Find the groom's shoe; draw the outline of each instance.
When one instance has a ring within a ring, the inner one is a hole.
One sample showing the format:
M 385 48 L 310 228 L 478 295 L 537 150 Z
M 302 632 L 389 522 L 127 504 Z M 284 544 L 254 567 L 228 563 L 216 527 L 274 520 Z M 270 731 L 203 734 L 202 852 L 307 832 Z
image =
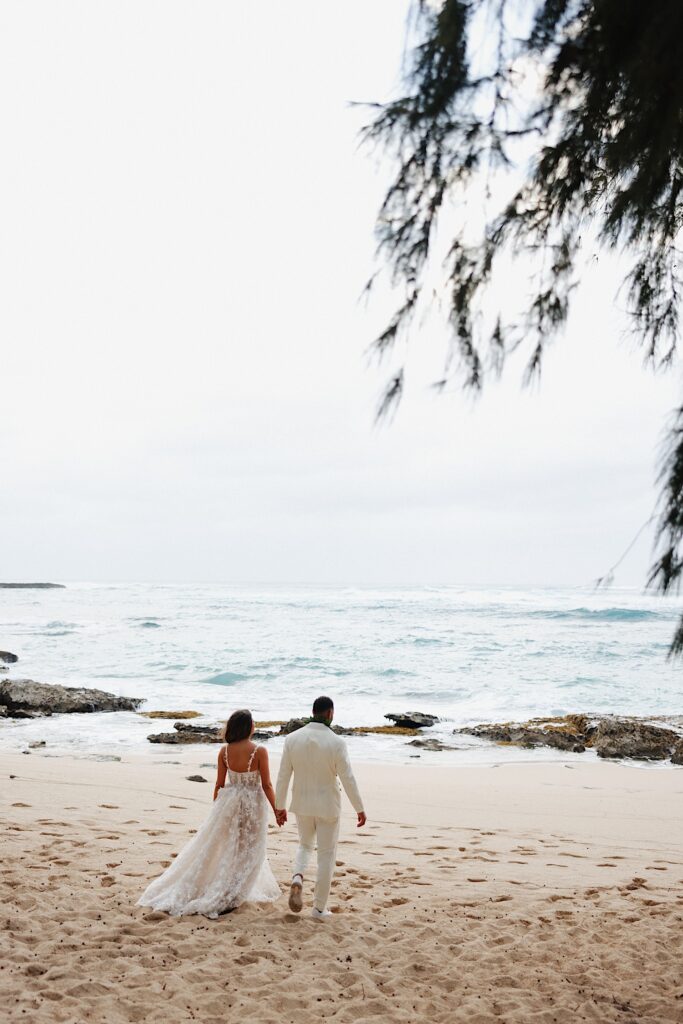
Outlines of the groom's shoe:
M 321 911 L 314 907 L 311 912 L 311 916 L 315 919 L 325 919 L 329 918 L 333 916 L 331 912 L 326 909 Z
M 295 875 L 291 883 L 289 899 L 289 908 L 295 913 L 300 913 L 303 905 L 302 894 L 303 879 L 301 875 Z

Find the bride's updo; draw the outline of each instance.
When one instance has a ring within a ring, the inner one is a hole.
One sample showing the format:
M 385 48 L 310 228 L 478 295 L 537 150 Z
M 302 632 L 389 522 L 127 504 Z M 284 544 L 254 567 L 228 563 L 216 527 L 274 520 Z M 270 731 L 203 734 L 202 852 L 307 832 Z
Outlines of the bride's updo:
M 253 727 L 253 718 L 251 712 L 246 709 L 241 709 L 232 713 L 226 724 L 224 737 L 227 744 L 238 742 L 245 739 L 249 739 L 251 735 Z

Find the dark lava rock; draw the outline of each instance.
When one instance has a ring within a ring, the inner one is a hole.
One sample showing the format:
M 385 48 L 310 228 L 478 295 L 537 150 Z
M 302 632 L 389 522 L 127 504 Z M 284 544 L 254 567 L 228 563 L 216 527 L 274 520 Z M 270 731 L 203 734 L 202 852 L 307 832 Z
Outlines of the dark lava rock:
M 183 721 L 176 721 L 173 728 L 178 732 L 189 734 L 208 734 L 215 738 L 220 738 L 219 734 L 222 732 L 222 725 L 193 725 Z
M 598 724 L 593 741 L 593 745 L 598 755 L 603 758 L 631 758 L 653 760 L 662 760 L 670 756 L 675 747 L 682 743 L 680 735 L 666 728 L 651 725 L 638 720 L 626 719 L 602 719 Z
M 7 664 L 13 664 L 18 662 L 18 656 L 10 652 L 0 651 L 0 662 Z
M 42 740 L 38 740 L 40 741 L 35 741 L 29 742 L 28 746 L 30 749 L 41 748 L 46 746 L 46 741 Z
M 469 734 L 499 743 L 527 747 L 547 746 L 562 750 L 581 752 L 591 746 L 601 758 L 631 758 L 653 760 L 662 760 L 670 756 L 675 747 L 683 744 L 680 733 L 659 725 L 654 725 L 642 719 L 613 716 L 605 716 L 596 721 L 591 721 L 587 715 L 576 714 L 558 718 L 536 719 L 523 723 L 483 724 L 459 729 L 454 732 Z
M 546 746 L 561 750 L 581 753 L 585 750 L 585 734 L 559 728 L 535 726 L 525 723 L 515 723 L 497 724 L 493 723 L 455 729 L 455 734 L 466 734 L 489 740 L 501 744 L 532 748 L 540 746 Z
M 177 732 L 153 734 L 147 736 L 148 741 L 152 743 L 173 745 L 194 744 L 215 744 L 221 741 L 220 735 L 212 731 L 206 732 L 193 733 L 182 731 Z
M 26 712 L 34 714 L 75 713 L 122 711 L 134 711 L 141 705 L 142 699 L 121 697 L 95 689 L 66 687 L 58 685 L 44 684 L 25 679 L 13 680 L 6 679 L 0 682 L 0 704 L 6 706 L 10 717 L 27 717 Z
M 194 725 L 182 721 L 174 723 L 174 733 L 162 733 L 149 735 L 147 738 L 149 742 L 175 745 L 198 744 L 214 744 L 224 742 L 224 729 L 223 725 L 208 726 Z M 254 732 L 253 740 L 267 740 L 272 738 L 272 733 L 258 730 Z
M 671 758 L 672 763 L 679 765 L 683 765 L 683 739 L 680 739 L 674 748 L 672 753 Z
M 438 717 L 428 714 L 417 712 L 411 712 L 402 714 L 387 714 L 383 717 L 394 722 L 395 725 L 402 728 L 424 728 L 431 727 L 439 721 Z
M 185 780 L 194 782 L 205 783 L 209 780 L 200 775 L 192 775 L 185 778 L 187 779 Z
M 278 735 L 287 735 L 300 729 L 309 724 L 313 720 L 310 718 L 298 718 L 292 719 L 281 725 Z M 333 732 L 338 735 L 353 735 L 355 730 L 332 724 L 331 728 Z
M 293 732 L 294 732 L 310 723 L 310 718 L 300 718 L 298 719 L 291 719 L 285 723 L 280 728 L 280 735 L 288 735 Z

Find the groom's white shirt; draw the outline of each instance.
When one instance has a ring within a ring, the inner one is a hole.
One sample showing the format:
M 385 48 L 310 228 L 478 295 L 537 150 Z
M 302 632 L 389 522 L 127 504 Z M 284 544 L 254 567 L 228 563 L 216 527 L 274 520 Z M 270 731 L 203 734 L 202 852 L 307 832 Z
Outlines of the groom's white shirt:
M 339 779 L 356 813 L 363 811 L 363 804 L 351 766 L 345 741 L 325 725 L 317 722 L 312 722 L 286 737 L 276 787 L 276 805 L 280 810 L 285 808 L 290 780 L 293 774 L 292 798 L 289 810 L 298 815 L 330 819 L 338 818 L 342 809 Z

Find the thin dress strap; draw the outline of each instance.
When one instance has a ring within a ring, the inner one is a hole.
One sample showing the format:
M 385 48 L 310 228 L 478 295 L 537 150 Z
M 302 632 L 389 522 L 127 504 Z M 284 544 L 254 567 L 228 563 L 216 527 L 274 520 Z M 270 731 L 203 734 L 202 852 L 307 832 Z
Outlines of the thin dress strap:
M 225 764 L 227 769 L 230 770 L 228 754 L 228 745 L 227 743 L 223 749 L 223 752 Z
M 248 763 L 247 772 L 250 772 L 252 769 L 252 763 L 255 756 L 258 751 L 259 747 L 255 747 L 255 748 L 251 755 Z

